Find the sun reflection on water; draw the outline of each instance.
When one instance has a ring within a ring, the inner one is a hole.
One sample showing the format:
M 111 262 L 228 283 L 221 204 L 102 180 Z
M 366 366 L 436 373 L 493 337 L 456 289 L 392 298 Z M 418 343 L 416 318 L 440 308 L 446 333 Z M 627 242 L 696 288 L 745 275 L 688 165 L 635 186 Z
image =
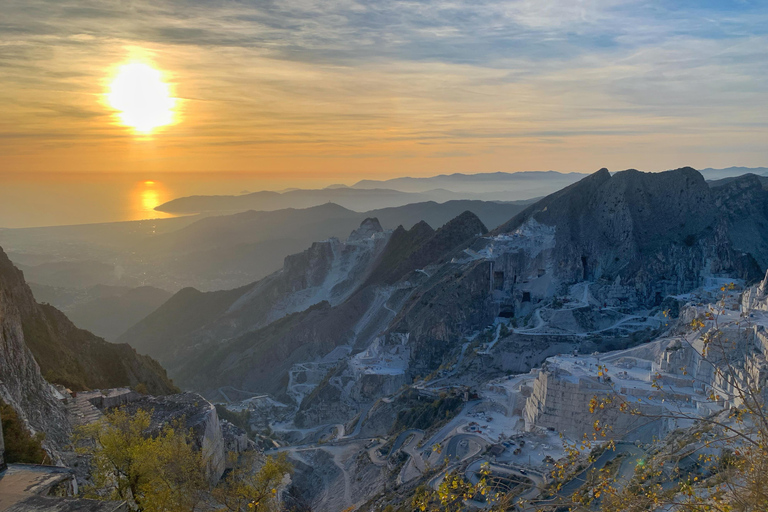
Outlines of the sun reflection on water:
M 151 180 L 139 181 L 131 192 L 131 220 L 139 220 L 157 218 L 164 218 L 173 217 L 174 215 L 158 211 L 154 208 L 172 199 L 168 190 L 162 182 Z

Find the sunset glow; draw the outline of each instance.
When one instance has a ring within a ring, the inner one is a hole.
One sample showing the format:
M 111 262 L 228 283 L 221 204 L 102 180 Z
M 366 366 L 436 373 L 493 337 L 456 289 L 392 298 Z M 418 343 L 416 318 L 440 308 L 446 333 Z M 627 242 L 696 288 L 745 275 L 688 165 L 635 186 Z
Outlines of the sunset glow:
M 144 63 L 134 62 L 121 66 L 110 86 L 108 97 L 108 104 L 117 111 L 121 124 L 133 128 L 137 133 L 148 134 L 160 127 L 172 124 L 174 120 L 174 107 L 177 100 L 171 96 L 169 85 L 163 81 L 161 72 Z
M 3 16 L 11 28 L 0 33 L 0 45 L 7 50 L 0 65 L 4 86 L 0 92 L 0 169 L 15 172 L 254 173 L 265 188 L 317 186 L 410 175 L 548 170 L 590 172 L 600 168 L 658 171 L 688 165 L 698 168 L 766 165 L 766 67 L 768 60 L 765 2 L 653 2 L 653 7 L 629 0 L 576 2 L 562 0 L 528 1 L 376 3 L 356 2 L 200 2 L 187 9 L 166 7 L 163 2 L 99 2 L 84 10 L 75 3 L 43 0 L 35 8 L 20 0 L 3 4 Z

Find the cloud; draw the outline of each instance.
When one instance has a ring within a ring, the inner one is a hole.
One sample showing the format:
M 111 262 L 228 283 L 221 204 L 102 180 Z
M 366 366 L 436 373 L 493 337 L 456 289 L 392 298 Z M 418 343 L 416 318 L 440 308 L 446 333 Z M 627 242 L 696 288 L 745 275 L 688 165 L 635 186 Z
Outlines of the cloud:
M 0 25 L 0 73 L 5 78 L 0 103 L 0 131 L 35 140 L 59 137 L 76 145 L 95 140 L 123 141 L 121 128 L 103 123 L 110 115 L 100 98 L 111 68 L 139 52 L 164 69 L 184 103 L 182 122 L 156 144 L 173 147 L 269 149 L 274 153 L 381 154 L 383 145 L 411 155 L 402 145 L 426 142 L 445 146 L 430 149 L 429 156 L 458 154 L 489 154 L 489 149 L 559 141 L 572 150 L 577 143 L 598 151 L 605 138 L 645 147 L 650 142 L 696 146 L 691 137 L 699 136 L 702 145 L 724 130 L 723 144 L 730 143 L 746 128 L 766 132 L 761 122 L 768 113 L 768 7 L 758 1 L 503 0 L 297 0 L 187 1 L 5 0 Z M 754 159 L 768 155 L 749 146 Z

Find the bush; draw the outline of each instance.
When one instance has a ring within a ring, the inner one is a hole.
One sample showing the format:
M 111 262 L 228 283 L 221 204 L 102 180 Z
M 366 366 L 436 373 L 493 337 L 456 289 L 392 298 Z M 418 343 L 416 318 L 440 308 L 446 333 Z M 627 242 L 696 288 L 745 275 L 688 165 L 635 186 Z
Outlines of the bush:
M 39 433 L 33 436 L 29 432 L 13 408 L 0 400 L 0 417 L 2 417 L 2 428 L 5 445 L 5 463 L 24 463 L 41 464 L 45 459 L 47 455 L 42 446 L 42 442 L 45 437 L 43 433 Z
M 239 412 L 229 411 L 224 405 L 216 404 L 215 407 L 219 418 L 225 420 L 242 429 L 247 433 L 251 433 L 250 420 L 250 411 L 246 409 Z
M 438 421 L 452 418 L 463 405 L 462 399 L 457 397 L 447 397 L 437 399 L 430 403 L 425 403 L 419 404 L 411 408 L 403 410 L 398 413 L 396 421 L 391 430 L 393 432 L 412 428 L 417 429 L 426 430 Z

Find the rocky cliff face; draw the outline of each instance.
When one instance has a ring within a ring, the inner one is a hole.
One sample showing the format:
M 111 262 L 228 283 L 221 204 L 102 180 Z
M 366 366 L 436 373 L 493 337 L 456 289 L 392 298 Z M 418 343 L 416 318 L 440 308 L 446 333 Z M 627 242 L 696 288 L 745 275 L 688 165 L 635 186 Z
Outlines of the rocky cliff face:
M 26 344 L 23 326 L 23 318 L 35 312 L 37 305 L 24 281 L 22 273 L 12 265 L 3 252 L 0 250 L 0 398 L 14 408 L 19 416 L 33 433 L 45 432 L 46 436 L 45 447 L 56 461 L 57 453 L 68 441 L 70 428 L 63 406 L 56 397 L 50 384 L 43 378 L 38 365 Z
M 613 177 L 605 168 L 573 185 L 534 204 L 494 232 L 498 236 L 513 234 L 526 238 L 525 230 L 535 225 L 550 229 L 554 235 L 554 244 L 546 249 L 526 256 L 525 251 L 511 250 L 496 258 L 496 268 L 505 284 L 498 286 L 511 292 L 518 307 L 522 305 L 522 292 L 532 299 L 551 296 L 554 290 L 544 284 L 573 283 L 583 280 L 615 283 L 614 287 L 604 287 L 603 301 L 613 295 L 624 296 L 648 304 L 653 304 L 669 294 L 678 294 L 701 284 L 702 277 L 720 273 L 729 273 L 752 278 L 758 275 L 760 266 L 768 265 L 767 236 L 763 226 L 767 225 L 768 196 L 754 177 L 744 176 L 718 188 L 710 188 L 699 172 L 689 167 L 661 173 L 644 173 L 633 170 L 616 173 Z
M 486 229 L 476 216 L 467 212 L 436 231 L 423 222 L 406 231 L 401 227 L 391 234 L 383 232 L 375 219 L 368 219 L 343 243 L 335 239 L 315 243 L 306 251 L 286 258 L 283 270 L 257 283 L 245 291 L 215 320 L 186 334 L 180 343 L 185 349 L 175 351 L 167 360 L 169 368 L 182 385 L 212 394 L 219 386 L 230 385 L 240 389 L 284 393 L 289 385 L 288 374 L 293 364 L 321 358 L 338 347 L 350 352 L 365 349 L 371 341 L 386 330 L 413 292 L 428 274 L 422 267 L 436 266 L 458 246 L 467 243 Z M 457 295 L 448 327 L 436 335 L 446 338 L 467 314 L 466 301 L 461 300 L 463 282 L 452 283 Z M 150 322 L 145 322 L 140 331 L 151 333 Z M 450 281 L 448 274 L 441 274 L 446 281 Z
M 33 432 L 45 432 L 49 450 L 54 451 L 68 442 L 69 427 L 64 410 L 49 382 L 65 385 L 75 390 L 127 386 L 134 386 L 142 382 L 150 392 L 161 394 L 172 392 L 175 388 L 157 362 L 148 357 L 139 355 L 129 345 L 114 345 L 76 327 L 60 312 L 51 306 L 37 304 L 23 276 L 0 249 L 0 366 L 0 396 L 16 410 Z

